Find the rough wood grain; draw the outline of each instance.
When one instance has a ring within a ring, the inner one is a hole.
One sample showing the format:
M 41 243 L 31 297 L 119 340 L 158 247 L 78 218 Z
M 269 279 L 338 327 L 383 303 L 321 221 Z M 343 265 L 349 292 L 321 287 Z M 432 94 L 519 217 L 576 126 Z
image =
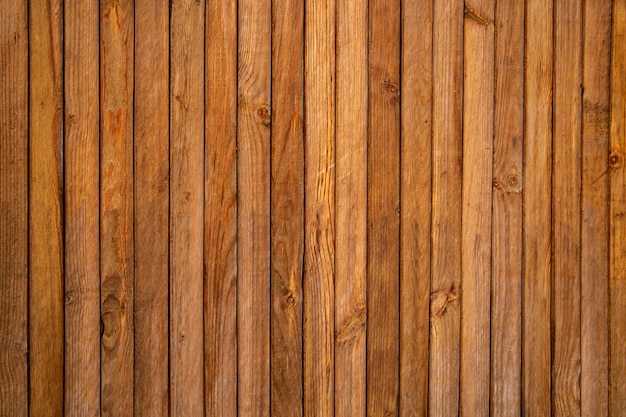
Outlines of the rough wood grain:
M 63 58 L 63 10 L 61 1 L 48 1 L 30 2 L 29 19 L 30 96 L 29 133 L 29 342 L 29 413 L 34 416 L 55 416 L 63 414 L 64 343 L 63 210 L 63 72 L 62 62 Z
M 335 417 L 366 417 L 366 344 L 367 202 L 367 122 L 368 88 L 367 76 L 368 60 L 368 14 L 367 1 L 351 1 L 339 0 L 336 5 L 336 104 L 336 186 L 335 297 Z
M 304 82 L 303 63 L 303 40 L 304 2 L 273 0 L 272 5 L 272 42 L 271 181 L 271 410 L 272 416 L 298 417 L 303 415 L 302 308 L 302 286 L 304 231 L 304 165 L 303 114 L 303 86 Z
M 66 0 L 64 4 L 65 37 L 64 56 L 65 132 L 64 155 L 65 183 L 64 187 L 65 223 L 65 417 L 100 417 L 100 276 L 99 215 L 99 5 L 97 0 L 84 1 Z
M 205 400 L 207 416 L 233 417 L 237 416 L 237 296 L 236 292 L 237 268 L 237 183 L 236 146 L 237 124 L 237 3 L 233 1 L 227 2 L 211 1 L 206 3 L 205 77 L 205 210 L 204 233 L 205 347 Z
M 167 3 L 139 0 L 135 4 L 135 66 L 134 149 L 134 179 L 135 189 L 134 200 L 135 244 L 135 342 L 134 405 L 136 416 L 168 416 L 169 410 L 169 261 L 169 78 L 169 8 Z
M 108 0 L 100 2 L 100 142 L 100 237 L 101 319 L 102 323 L 101 340 L 101 416 L 128 417 L 133 416 L 134 322 L 133 318 L 134 306 L 133 175 L 133 125 L 134 59 L 133 55 L 134 21 L 133 0 Z
M 28 415 L 28 224 L 28 29 L 28 6 L 26 1 L 1 1 L 2 11 L 0 15 L 0 248 L 0 291 L 5 300 L 0 306 L 0 416 L 24 417 Z

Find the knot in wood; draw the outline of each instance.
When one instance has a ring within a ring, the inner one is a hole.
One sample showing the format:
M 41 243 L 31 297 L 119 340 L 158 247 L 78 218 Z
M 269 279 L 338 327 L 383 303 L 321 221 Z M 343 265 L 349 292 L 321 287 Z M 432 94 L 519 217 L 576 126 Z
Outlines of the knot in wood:
M 269 127 L 271 123 L 271 115 L 269 107 L 265 104 L 262 105 L 258 107 L 256 114 L 258 119 L 257 120 L 259 123 L 265 126 Z
M 399 99 L 399 88 L 398 84 L 388 79 L 384 79 L 382 84 L 385 89 L 387 94 L 393 102 L 397 102 Z
M 610 168 L 615 169 L 621 168 L 622 164 L 623 158 L 620 152 L 618 151 L 613 151 L 609 156 L 609 164 Z

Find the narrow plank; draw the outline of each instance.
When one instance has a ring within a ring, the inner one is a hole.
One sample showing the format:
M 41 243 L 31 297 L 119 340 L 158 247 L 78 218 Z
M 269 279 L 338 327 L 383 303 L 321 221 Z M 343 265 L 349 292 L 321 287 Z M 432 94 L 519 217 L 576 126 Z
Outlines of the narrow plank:
M 366 417 L 366 315 L 367 243 L 367 117 L 368 95 L 367 69 L 368 38 L 367 1 L 340 1 L 336 2 L 336 106 L 336 186 L 335 271 L 335 417 Z
M 100 279 L 99 216 L 99 4 L 97 0 L 85 1 L 65 0 L 64 5 L 64 39 L 65 142 L 64 146 L 65 168 L 65 388 L 65 417 L 100 417 Z
M 304 3 L 284 0 L 273 0 L 272 5 L 272 68 L 271 201 L 271 415 L 278 417 L 285 416 L 294 417 L 303 416 L 302 307 L 302 288 L 304 229 L 304 152 L 303 129 L 303 43 Z
M 609 262 L 610 274 L 610 305 L 609 390 L 609 416 L 614 417 L 620 416 L 626 408 L 626 328 L 624 324 L 626 320 L 626 172 L 624 161 L 626 153 L 626 0 L 614 0 L 613 5 L 611 53 L 610 154 L 609 158 L 610 178 L 610 258 Z
M 27 417 L 28 411 L 28 217 L 28 3 L 24 1 L 3 1 L 0 17 L 0 127 L 0 213 L 0 290 L 5 300 L 0 306 L 0 416 Z
M 239 417 L 267 417 L 270 413 L 270 193 L 270 132 L 271 116 L 270 112 L 271 56 L 271 0 L 239 0 L 238 7 L 238 154 L 238 300 L 237 304 L 238 346 L 238 413 Z
M 135 2 L 135 72 L 142 75 L 135 78 L 134 137 L 134 175 L 135 193 L 134 197 L 135 263 L 135 339 L 134 406 L 136 416 L 167 416 L 169 412 L 169 293 L 169 167 L 169 90 L 168 86 L 169 52 L 169 3 L 140 0 Z
M 490 395 L 490 301 L 491 279 L 491 222 L 493 171 L 494 63 L 495 4 L 493 0 L 475 0 L 470 4 L 465 2 L 464 37 L 463 137 L 462 206 L 462 237 L 461 244 L 462 256 L 461 351 L 460 374 L 460 416 L 489 416 Z
M 550 376 L 551 362 L 550 306 L 551 252 L 550 234 L 551 226 L 551 180 L 552 124 L 553 10 L 552 3 L 538 0 L 527 0 L 525 15 L 524 146 L 523 241 L 523 276 L 522 371 L 522 415 L 535 416 L 551 415 L 551 380 Z
M 463 2 L 435 2 L 433 12 L 433 110 L 432 129 L 433 133 L 432 168 L 432 201 L 430 327 L 429 392 L 429 415 L 457 415 L 459 407 L 460 326 L 461 232 L 461 181 L 462 141 L 463 23 Z
M 305 2 L 305 4 L 305 133 L 305 242 L 303 287 L 304 291 L 303 315 L 304 319 L 304 416 L 330 417 L 334 415 L 334 336 L 335 238 L 334 234 L 335 214 L 335 60 L 336 6 L 335 0 Z
M 40 416 L 57 416 L 63 414 L 64 339 L 63 205 L 63 80 L 62 62 L 63 58 L 63 7 L 60 1 L 30 2 L 29 19 L 30 97 L 29 137 L 29 367 L 29 396 L 30 414 Z
M 176 0 L 171 3 L 170 28 L 170 236 L 170 415 L 175 416 L 194 416 L 204 414 L 204 369 L 200 365 L 204 359 L 203 336 L 203 219 L 204 197 L 204 79 L 204 1 L 188 0 Z
M 523 132 L 524 10 L 524 2 L 507 1 L 496 3 L 495 76 L 493 188 L 492 207 L 493 212 L 492 245 L 491 351 L 491 380 L 490 411 L 492 416 L 512 417 L 521 415 L 521 392 L 522 254 L 522 206 Z
M 237 2 L 206 2 L 205 66 L 206 70 L 205 123 L 205 210 L 204 231 L 205 349 L 205 408 L 207 416 L 235 417 L 237 413 L 237 323 L 236 319 L 237 305 L 236 283 L 237 277 L 237 168 L 236 164 L 237 106 Z
M 582 122 L 581 261 L 581 417 L 608 416 L 608 284 L 608 189 L 609 119 L 609 88 L 611 1 L 585 1 L 584 5 L 583 28 L 583 99 Z
M 580 415 L 580 253 L 580 199 L 581 173 L 580 169 L 581 147 L 581 40 L 581 1 L 556 1 L 554 7 L 554 34 L 555 44 L 553 86 L 554 103 L 553 148 L 553 198 L 552 202 L 553 218 L 552 228 L 553 248 L 552 316 L 553 332 L 552 393 L 553 415 L 573 417 Z
M 109 0 L 100 2 L 100 85 L 101 94 L 100 125 L 100 261 L 102 334 L 101 339 L 101 415 L 118 417 L 133 416 L 134 316 L 134 267 L 133 213 L 133 128 L 134 58 L 133 54 L 134 22 L 133 0 Z
M 399 271 L 400 167 L 400 90 L 400 1 L 373 0 L 369 4 L 369 46 L 368 177 L 367 204 L 368 222 L 367 273 L 368 277 L 367 376 L 367 405 L 368 415 L 398 416 L 399 354 Z

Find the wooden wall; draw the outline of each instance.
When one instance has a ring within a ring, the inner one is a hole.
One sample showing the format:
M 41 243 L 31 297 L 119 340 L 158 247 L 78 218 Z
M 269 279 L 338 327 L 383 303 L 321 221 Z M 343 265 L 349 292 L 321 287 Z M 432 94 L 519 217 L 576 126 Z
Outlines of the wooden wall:
M 0 0 L 0 417 L 81 416 L 221 416 L 225 417 L 504 416 L 619 417 L 626 410 L 626 0 L 368 0 Z

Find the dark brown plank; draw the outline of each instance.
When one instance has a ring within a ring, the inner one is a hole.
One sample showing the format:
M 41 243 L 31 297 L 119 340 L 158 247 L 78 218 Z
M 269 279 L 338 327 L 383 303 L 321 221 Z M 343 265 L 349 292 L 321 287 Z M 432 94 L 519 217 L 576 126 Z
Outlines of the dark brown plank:
M 237 109 L 237 2 L 208 1 L 206 7 L 205 66 L 206 70 L 205 123 L 205 185 L 204 262 L 205 278 L 205 400 L 207 416 L 235 417 L 237 413 L 237 296 L 236 292 L 237 268 L 237 172 L 236 159 Z

